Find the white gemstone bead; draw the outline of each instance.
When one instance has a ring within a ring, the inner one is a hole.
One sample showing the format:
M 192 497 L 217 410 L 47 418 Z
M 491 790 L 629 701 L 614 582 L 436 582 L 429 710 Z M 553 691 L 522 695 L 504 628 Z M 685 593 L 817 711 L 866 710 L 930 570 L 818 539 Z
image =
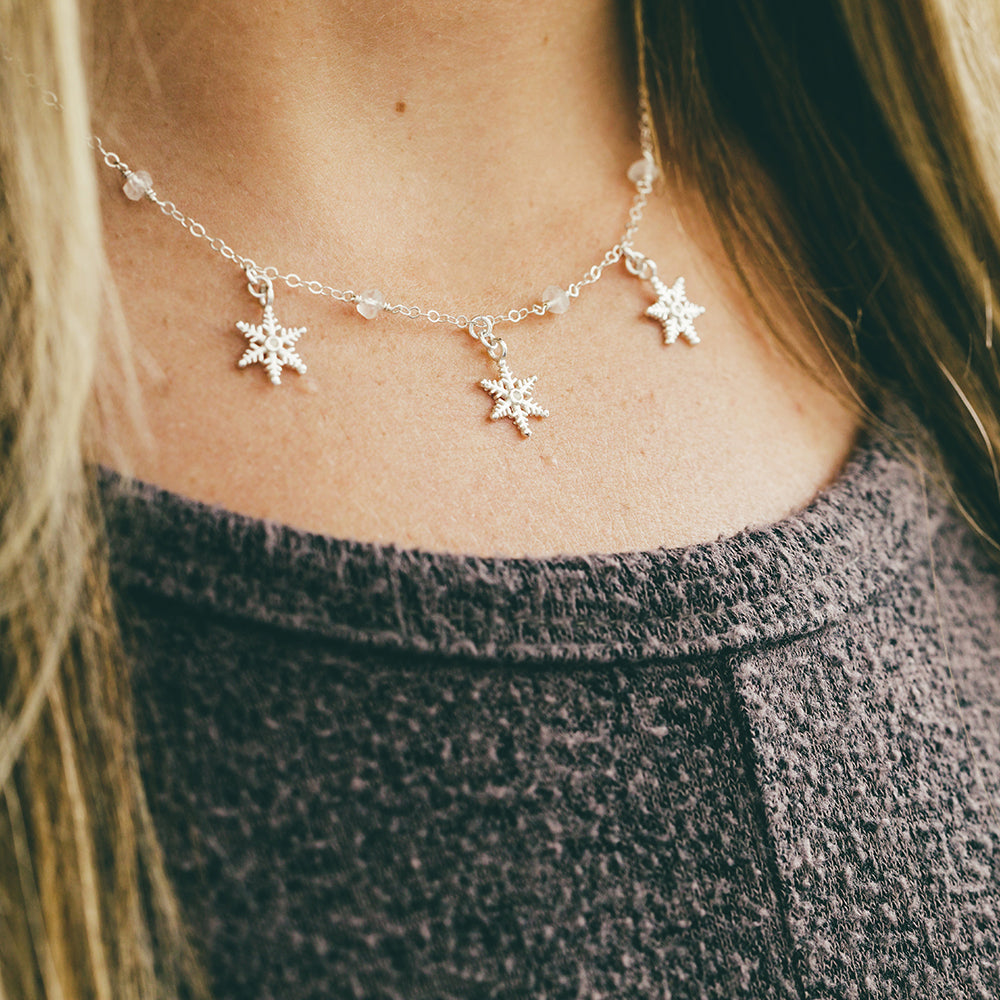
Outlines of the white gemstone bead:
M 643 180 L 647 179 L 651 182 L 657 178 L 658 170 L 652 159 L 644 157 L 634 162 L 629 168 L 627 174 L 629 180 L 634 184 L 638 184 Z
M 125 194 L 130 200 L 138 201 L 145 197 L 152 187 L 152 180 L 150 174 L 143 170 L 128 173 L 123 189 Z
M 374 319 L 382 309 L 385 303 L 383 293 L 377 289 L 369 289 L 362 293 L 359 301 L 356 306 L 358 312 L 367 319 Z
M 568 293 L 558 286 L 550 285 L 543 292 L 543 301 L 547 307 L 547 311 L 554 314 L 560 314 L 564 313 L 568 310 L 570 303 L 570 299 Z

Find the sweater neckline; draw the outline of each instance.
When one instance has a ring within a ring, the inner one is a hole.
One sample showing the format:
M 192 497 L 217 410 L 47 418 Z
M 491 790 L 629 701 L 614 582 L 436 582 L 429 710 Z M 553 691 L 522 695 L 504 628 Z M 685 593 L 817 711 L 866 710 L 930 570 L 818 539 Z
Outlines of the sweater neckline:
M 878 430 L 863 437 L 836 481 L 803 510 L 776 523 L 686 548 L 547 558 L 491 558 L 431 552 L 333 538 L 216 508 L 101 468 L 98 481 L 108 529 L 113 583 L 120 595 L 177 602 L 190 613 L 227 620 L 233 629 L 254 623 L 349 643 L 421 653 L 512 661 L 593 662 L 686 657 L 787 640 L 843 620 L 883 591 L 896 577 L 924 504 L 921 474 L 893 434 Z

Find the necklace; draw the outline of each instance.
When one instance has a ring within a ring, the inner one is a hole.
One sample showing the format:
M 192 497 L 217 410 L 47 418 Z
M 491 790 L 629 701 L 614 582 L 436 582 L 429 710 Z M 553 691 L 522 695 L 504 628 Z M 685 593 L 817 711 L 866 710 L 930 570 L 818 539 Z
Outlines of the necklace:
M 389 301 L 378 288 L 361 291 L 336 288 L 317 280 L 307 280 L 294 273 L 283 273 L 241 254 L 154 190 L 151 176 L 145 170 L 133 170 L 117 154 L 106 149 L 100 137 L 91 136 L 91 144 L 106 166 L 119 172 L 124 179 L 123 192 L 132 201 L 150 200 L 160 211 L 245 273 L 248 291 L 259 303 L 263 312 L 259 323 L 239 321 L 235 324 L 248 343 L 237 365 L 242 368 L 260 363 L 273 385 L 278 386 L 285 367 L 304 375 L 307 368 L 296 347 L 306 328 L 279 324 L 273 304 L 276 282 L 351 305 L 369 322 L 383 313 L 434 324 L 447 324 L 474 337 L 498 368 L 498 377 L 478 382 L 493 399 L 492 419 L 510 418 L 524 437 L 532 435 L 527 417 L 542 418 L 550 414 L 533 399 L 538 375 L 524 379 L 515 377 L 509 364 L 507 345 L 495 330 L 502 324 L 516 324 L 531 316 L 564 314 L 583 289 L 598 282 L 606 270 L 622 261 L 630 274 L 649 284 L 656 298 L 644 314 L 661 324 L 666 345 L 682 337 L 693 345 L 699 340 L 693 321 L 706 310 L 687 299 L 683 276 L 669 286 L 659 277 L 656 263 L 633 245 L 657 174 L 649 93 L 642 73 L 639 90 L 639 123 L 641 158 L 630 166 L 627 177 L 636 187 L 623 236 L 581 278 L 564 288 L 553 284 L 545 287 L 540 300 L 496 314 L 456 315 L 443 310 Z

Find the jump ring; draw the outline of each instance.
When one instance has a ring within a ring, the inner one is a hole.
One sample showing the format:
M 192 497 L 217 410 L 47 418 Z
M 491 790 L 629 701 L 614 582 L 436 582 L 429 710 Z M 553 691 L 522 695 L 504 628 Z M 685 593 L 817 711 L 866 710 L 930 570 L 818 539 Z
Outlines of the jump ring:
M 489 349 L 492 338 L 493 322 L 489 317 L 480 315 L 475 317 L 469 321 L 467 328 L 470 335 L 475 339 L 483 343 Z
M 252 268 L 248 268 L 246 273 L 248 278 L 248 291 L 264 306 L 272 305 L 274 297 L 273 284 L 270 278 Z
M 655 262 L 636 251 L 627 251 L 625 255 L 625 261 L 626 267 L 629 272 L 642 280 L 649 280 L 656 276 L 657 270 Z

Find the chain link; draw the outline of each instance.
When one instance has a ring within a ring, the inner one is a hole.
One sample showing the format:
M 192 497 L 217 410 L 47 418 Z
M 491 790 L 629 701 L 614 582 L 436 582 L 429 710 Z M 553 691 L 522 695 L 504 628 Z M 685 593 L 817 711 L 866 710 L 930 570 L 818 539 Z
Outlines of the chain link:
M 23 60 L 18 56 L 13 55 L 2 41 L 0 41 L 0 58 L 14 66 L 17 71 L 26 82 L 31 89 L 38 91 L 45 106 L 59 111 L 63 110 L 59 97 L 55 92 L 46 88 L 45 84 L 40 80 L 36 74 L 26 69 Z

